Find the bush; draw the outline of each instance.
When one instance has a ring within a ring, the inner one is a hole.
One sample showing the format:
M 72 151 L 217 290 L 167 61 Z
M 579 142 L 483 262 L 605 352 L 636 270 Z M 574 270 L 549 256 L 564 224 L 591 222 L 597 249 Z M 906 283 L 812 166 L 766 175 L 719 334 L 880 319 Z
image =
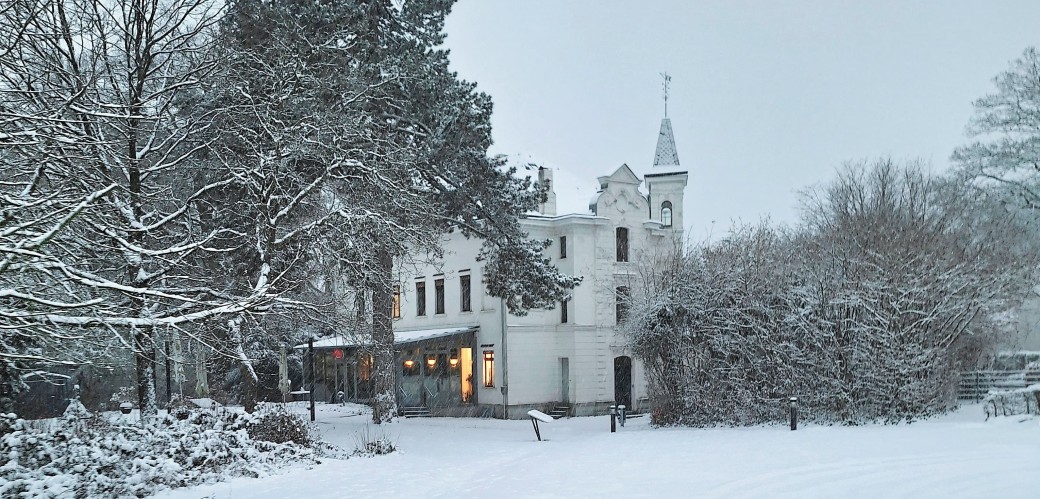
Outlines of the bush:
M 11 429 L 0 437 L 0 456 L 4 456 L 4 464 L 0 466 L 0 497 L 142 497 L 168 487 L 179 487 L 221 480 L 231 476 L 258 476 L 292 463 L 306 462 L 317 463 L 319 454 L 314 448 L 296 444 L 253 440 L 247 429 L 258 426 L 253 416 L 224 412 L 195 410 L 183 421 L 168 417 L 156 419 L 153 425 L 127 425 L 122 417 L 110 420 L 97 414 L 85 417 L 76 410 L 49 427 L 37 429 L 23 420 L 5 421 Z
M 998 391 L 992 391 L 983 399 L 983 405 L 987 421 L 990 417 L 1001 416 L 1009 416 L 1035 414 L 1040 414 L 1040 383 L 1031 386 L 1014 390 Z
M 383 432 L 374 433 L 367 427 L 363 430 L 355 435 L 356 447 L 355 445 L 354 455 L 359 456 L 371 457 L 377 455 L 384 455 L 392 453 L 396 450 L 396 443 L 387 435 Z
M 258 410 L 252 417 L 246 429 L 251 439 L 277 443 L 283 443 L 290 442 L 305 446 L 311 446 L 316 439 L 311 436 L 312 429 L 302 417 L 290 412 L 281 405 L 263 403 L 258 405 Z

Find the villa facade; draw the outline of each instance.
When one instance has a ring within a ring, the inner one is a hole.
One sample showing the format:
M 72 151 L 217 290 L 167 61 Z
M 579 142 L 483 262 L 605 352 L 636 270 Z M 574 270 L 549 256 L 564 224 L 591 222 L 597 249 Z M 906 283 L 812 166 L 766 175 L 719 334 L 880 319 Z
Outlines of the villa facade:
M 669 119 L 663 119 L 653 166 L 641 178 L 626 164 L 595 180 L 598 187 L 585 212 L 556 214 L 557 192 L 550 192 L 547 201 L 520 222 L 531 238 L 552 240 L 547 254 L 561 271 L 584 279 L 568 298 L 552 309 L 533 310 L 523 317 L 509 314 L 500 298 L 489 296 L 483 288 L 483 262 L 476 259 L 482 242 L 453 233 L 444 238 L 444 260 L 426 266 L 399 271 L 400 283 L 395 294 L 394 317 L 395 342 L 398 349 L 398 405 L 409 410 L 429 411 L 432 415 L 467 415 L 520 418 L 531 408 L 573 415 L 603 414 L 615 403 L 637 410 L 647 407 L 644 371 L 616 327 L 626 314 L 623 298 L 639 288 L 641 265 L 667 255 L 681 242 L 683 231 L 683 197 L 689 174 L 679 166 Z M 344 368 L 327 392 L 343 391 L 347 399 L 362 399 L 370 395 L 370 362 L 361 350 L 329 339 L 316 344 Z M 539 178 L 553 187 L 552 169 L 540 169 Z

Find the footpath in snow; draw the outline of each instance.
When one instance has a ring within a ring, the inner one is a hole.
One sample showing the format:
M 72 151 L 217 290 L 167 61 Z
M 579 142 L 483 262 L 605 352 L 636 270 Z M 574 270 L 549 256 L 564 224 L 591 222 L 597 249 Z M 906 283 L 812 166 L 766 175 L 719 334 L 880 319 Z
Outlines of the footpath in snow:
M 908 425 L 870 425 L 855 427 L 802 425 L 796 432 L 784 426 L 710 429 L 650 428 L 648 418 L 634 419 L 611 435 L 608 417 L 572 418 L 541 424 L 543 442 L 537 442 L 530 422 L 447 418 L 405 419 L 380 427 L 370 424 L 367 412 L 360 406 L 319 405 L 317 421 L 327 441 L 352 451 L 364 434 L 387 434 L 401 450 L 390 455 L 326 461 L 309 469 L 292 469 L 278 475 L 259 478 L 234 478 L 226 482 L 163 492 L 155 497 L 166 499 L 395 497 L 399 498 L 455 498 L 500 497 L 535 498 L 609 496 L 644 497 L 765 498 L 931 498 L 988 497 L 1003 499 L 1040 498 L 1040 419 L 1002 418 L 986 423 L 980 406 L 969 406 L 947 416 Z

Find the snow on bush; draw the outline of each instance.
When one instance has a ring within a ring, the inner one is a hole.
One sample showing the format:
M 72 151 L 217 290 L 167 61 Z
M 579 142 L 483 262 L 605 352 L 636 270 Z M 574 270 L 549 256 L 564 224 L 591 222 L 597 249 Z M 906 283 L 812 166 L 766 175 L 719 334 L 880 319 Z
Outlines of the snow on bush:
M 1040 384 L 1034 384 L 1027 387 L 1011 390 L 991 391 L 983 400 L 983 405 L 987 420 L 991 417 L 1036 414 L 1040 415 Z
M 727 238 L 678 254 L 670 266 L 654 265 L 643 274 L 644 290 L 629 307 L 630 315 L 619 327 L 645 365 L 655 425 L 741 425 L 785 421 L 788 396 L 798 396 L 803 419 L 851 424 L 873 421 L 894 423 L 926 417 L 954 408 L 959 372 L 975 365 L 981 354 L 995 346 L 1003 318 L 1034 281 L 1038 249 L 1032 240 L 1011 237 L 1029 232 L 1018 227 L 1002 213 L 913 168 L 901 168 L 885 160 L 869 166 L 849 167 L 808 206 L 804 227 L 790 231 L 763 225 L 736 228 Z
M 312 428 L 298 415 L 290 412 L 280 405 L 270 404 L 259 404 L 259 410 L 246 427 L 248 434 L 252 439 L 280 444 L 289 442 L 304 446 L 311 446 L 317 439 L 312 436 Z
M 288 430 L 290 436 L 298 437 L 301 429 L 306 433 L 307 425 L 300 417 L 274 410 L 253 415 L 202 410 L 193 410 L 184 421 L 169 417 L 155 419 L 155 424 L 144 426 L 120 417 L 111 419 L 74 409 L 68 411 L 51 430 L 34 430 L 25 420 L 15 420 L 13 414 L 0 418 L 8 430 L 0 439 L 0 496 L 31 498 L 70 497 L 143 497 L 163 488 L 174 488 L 221 480 L 231 476 L 259 476 L 291 464 L 314 464 L 332 448 L 326 445 L 315 445 L 310 437 L 302 439 L 303 445 L 288 439 L 271 438 L 275 431 Z

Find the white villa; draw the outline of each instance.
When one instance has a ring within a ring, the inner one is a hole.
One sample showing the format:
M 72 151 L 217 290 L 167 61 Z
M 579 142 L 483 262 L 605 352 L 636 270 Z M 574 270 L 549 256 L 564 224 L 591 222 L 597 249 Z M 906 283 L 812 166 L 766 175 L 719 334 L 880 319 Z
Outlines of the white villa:
M 553 240 L 546 252 L 563 273 L 584 277 L 569 299 L 550 310 L 534 310 L 522 317 L 508 314 L 501 299 L 487 295 L 482 285 L 483 264 L 476 259 L 481 242 L 454 234 L 446 236 L 444 261 L 403 273 L 395 298 L 395 341 L 399 350 L 398 404 L 406 410 L 441 415 L 479 415 L 520 419 L 530 408 L 570 415 L 603 414 L 616 402 L 636 411 L 647 407 L 644 372 L 615 327 L 626 311 L 616 298 L 638 287 L 640 261 L 672 252 L 683 235 L 683 197 L 689 174 L 679 166 L 670 120 L 663 118 L 652 168 L 645 169 L 642 178 L 626 164 L 597 179 L 598 189 L 584 213 L 556 213 L 557 193 L 551 191 L 546 202 L 521 222 L 532 238 Z M 343 367 L 334 367 L 335 386 L 323 386 L 325 394 L 342 391 L 347 399 L 363 399 L 371 395 L 368 358 L 348 342 L 330 339 L 317 342 L 327 360 Z M 541 169 L 538 176 L 552 187 L 552 170 Z

